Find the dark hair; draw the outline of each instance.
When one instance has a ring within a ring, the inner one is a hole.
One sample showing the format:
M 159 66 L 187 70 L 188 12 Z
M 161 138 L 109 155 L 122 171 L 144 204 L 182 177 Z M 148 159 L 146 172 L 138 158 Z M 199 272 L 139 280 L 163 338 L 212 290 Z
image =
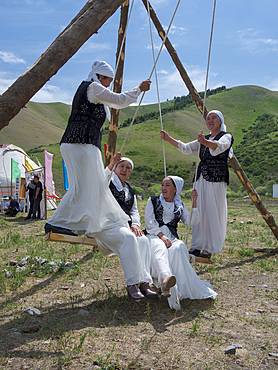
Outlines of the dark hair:
M 34 176 L 34 180 L 35 178 L 39 179 L 39 177 L 40 176 L 36 175 Z
M 171 181 L 175 188 L 176 190 L 176 185 L 174 181 L 171 177 L 168 177 Z

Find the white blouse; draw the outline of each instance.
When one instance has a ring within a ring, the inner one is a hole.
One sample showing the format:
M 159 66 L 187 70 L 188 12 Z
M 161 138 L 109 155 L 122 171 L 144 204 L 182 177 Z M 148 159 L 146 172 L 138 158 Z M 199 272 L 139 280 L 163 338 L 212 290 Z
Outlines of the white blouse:
M 149 234 L 156 235 L 160 232 L 163 232 L 160 228 L 158 223 L 155 218 L 154 210 L 151 198 L 149 198 L 146 206 L 145 213 L 145 219 L 146 229 Z M 166 202 L 166 206 L 163 209 L 163 219 L 164 223 L 170 222 L 174 217 L 174 202 Z M 199 223 L 199 214 L 197 208 L 192 208 L 192 212 L 190 226 L 194 226 Z M 190 213 L 184 205 L 183 207 L 183 211 L 182 215 L 181 220 L 184 224 L 188 226 L 189 224 Z
M 118 109 L 122 109 L 137 101 L 137 99 L 141 92 L 139 86 L 136 87 L 124 92 L 120 93 L 115 93 L 105 87 L 101 84 L 97 82 L 92 82 L 89 86 L 87 90 L 87 97 L 90 102 L 96 104 L 103 104 L 112 108 Z
M 127 186 L 122 186 L 121 182 L 117 175 L 113 172 L 112 175 L 111 174 L 112 171 L 107 167 L 106 166 L 105 171 L 107 178 L 111 176 L 111 180 L 115 186 L 118 191 L 124 191 L 125 193 L 125 198 L 126 202 L 131 196 L 131 195 Z M 134 196 L 134 200 L 133 205 L 130 211 L 130 215 L 132 224 L 141 227 L 140 216 L 137 206 L 137 200 L 135 194 Z
M 223 152 L 230 148 L 231 144 L 232 136 L 230 133 L 228 133 L 224 135 L 218 140 L 214 142 L 217 144 L 217 148 L 214 150 L 210 148 L 209 149 L 211 155 L 214 156 L 218 155 Z M 182 153 L 186 155 L 190 154 L 195 153 L 198 151 L 199 146 L 199 142 L 197 140 L 187 143 L 183 143 L 182 141 L 178 141 L 178 150 L 182 152 Z M 209 140 L 213 140 L 215 138 L 210 136 Z

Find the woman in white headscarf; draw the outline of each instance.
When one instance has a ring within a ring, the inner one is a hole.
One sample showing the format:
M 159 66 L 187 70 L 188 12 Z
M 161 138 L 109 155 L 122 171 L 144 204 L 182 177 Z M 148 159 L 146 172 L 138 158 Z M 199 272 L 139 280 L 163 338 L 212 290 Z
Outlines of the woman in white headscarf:
M 139 247 L 139 254 L 141 262 L 143 279 L 144 283 L 139 286 L 140 291 L 149 299 L 157 298 L 157 293 L 152 290 L 152 278 L 150 273 L 151 265 L 151 253 L 148 239 L 147 238 L 141 228 L 140 215 L 137 206 L 137 201 L 134 189 L 127 182 L 133 172 L 134 164 L 130 158 L 126 157 L 121 157 L 121 153 L 116 153 L 110 164 L 104 169 L 110 181 L 109 187 L 113 195 L 123 210 L 130 218 L 129 223 L 130 229 L 136 237 Z
M 198 137 L 198 139 L 188 143 L 184 143 L 171 137 L 167 132 L 161 130 L 161 138 L 173 145 L 185 155 L 194 153 L 198 151 L 200 144 L 200 161 L 197 172 L 196 189 L 198 193 L 197 208 L 198 206 L 200 222 L 192 228 L 192 237 L 191 246 L 189 253 L 210 259 L 211 255 L 221 252 L 225 240 L 227 221 L 227 202 L 226 197 L 229 180 L 229 174 L 227 160 L 233 155 L 232 148 L 233 138 L 231 134 L 226 132 L 226 127 L 222 113 L 217 110 L 212 110 L 207 114 L 206 121 L 206 125 L 211 134 L 204 135 L 202 130 Z
M 177 230 L 178 222 L 181 221 L 188 226 L 190 214 L 182 202 L 180 195 L 184 183 L 183 179 L 177 176 L 168 176 L 163 179 L 161 187 L 161 194 L 159 197 L 153 196 L 148 199 L 145 211 L 145 220 L 147 236 L 150 242 L 152 261 L 152 275 L 157 283 L 161 287 L 162 293 L 168 299 L 169 307 L 176 309 L 180 309 L 180 299 L 201 299 L 210 298 L 215 299 L 217 295 L 213 290 L 211 285 L 207 282 L 200 280 L 189 261 L 189 254 L 186 244 L 178 238 Z M 197 193 L 194 189 L 191 196 L 193 203 L 191 223 L 195 226 L 199 221 L 199 216 L 197 207 Z
M 86 81 L 81 83 L 73 99 L 72 108 L 67 127 L 61 141 L 60 150 L 66 165 L 69 182 L 69 188 L 51 219 L 45 224 L 45 232 L 51 232 L 62 233 L 71 235 L 84 234 L 95 237 L 101 250 L 104 255 L 116 254 L 120 257 L 128 286 L 130 295 L 137 300 L 145 297 L 139 291 L 138 285 L 141 281 L 141 268 L 138 256 L 138 246 L 135 238 L 127 226 L 128 217 L 122 210 L 109 190 L 101 155 L 101 130 L 106 117 L 110 118 L 109 107 L 120 109 L 128 106 L 136 101 L 141 91 L 149 90 L 151 81 L 147 80 L 141 82 L 139 86 L 119 94 L 112 92 L 108 88 L 114 77 L 113 68 L 104 61 L 97 61 L 92 64 L 92 69 Z

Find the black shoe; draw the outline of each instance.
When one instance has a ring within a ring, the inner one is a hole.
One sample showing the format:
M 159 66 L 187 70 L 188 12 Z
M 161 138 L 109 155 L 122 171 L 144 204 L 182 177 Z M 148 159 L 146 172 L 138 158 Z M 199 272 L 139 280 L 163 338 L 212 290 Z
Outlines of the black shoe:
M 74 233 L 70 230 L 65 228 L 59 227 L 54 226 L 48 223 L 46 223 L 44 227 L 45 228 L 45 232 L 46 234 L 50 232 L 61 234 L 71 235 L 74 236 L 78 236 L 78 235 Z
M 196 249 L 190 251 L 189 249 L 189 254 L 192 254 L 196 256 L 200 256 L 201 252 L 200 250 Z
M 157 292 L 153 291 L 151 288 L 149 283 L 145 282 L 144 282 L 140 284 L 139 288 L 142 294 L 148 299 L 154 299 L 158 298 L 158 296 Z
M 204 252 L 200 253 L 199 257 L 204 258 L 210 259 L 211 257 L 211 253 L 207 252 L 208 253 L 202 253 Z

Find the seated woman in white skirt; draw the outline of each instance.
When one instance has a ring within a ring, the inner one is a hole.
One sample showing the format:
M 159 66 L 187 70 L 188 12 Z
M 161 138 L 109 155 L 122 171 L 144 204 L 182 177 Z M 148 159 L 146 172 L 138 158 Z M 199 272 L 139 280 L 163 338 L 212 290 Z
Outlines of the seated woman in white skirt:
M 167 297 L 170 308 L 176 309 L 180 309 L 180 300 L 185 298 L 194 299 L 216 298 L 217 294 L 213 289 L 210 283 L 200 280 L 189 261 L 189 255 L 187 247 L 185 243 L 178 239 L 177 228 L 180 219 L 184 224 L 188 225 L 190 216 L 190 212 L 186 208 L 182 202 L 180 196 L 184 182 L 183 179 L 177 176 L 169 176 L 163 179 L 161 187 L 162 194 L 158 197 L 153 196 L 149 198 L 145 210 L 145 219 L 147 235 L 150 242 L 152 258 L 152 277 L 157 279 L 163 294 Z M 197 192 L 193 189 L 191 197 L 193 201 L 193 205 L 190 225 L 196 225 L 199 221 L 199 216 L 197 206 Z
M 132 160 L 126 157 L 121 157 L 121 153 L 117 153 L 114 157 L 109 166 L 105 170 L 108 177 L 110 177 L 110 182 L 109 187 L 113 195 L 123 210 L 128 216 L 130 218 L 129 225 L 131 230 L 136 237 L 139 247 L 139 252 L 142 270 L 142 276 L 143 282 L 139 286 L 141 293 L 148 299 L 158 298 L 157 293 L 151 289 L 150 284 L 153 283 L 150 272 L 151 264 L 151 254 L 148 240 L 141 229 L 140 215 L 137 206 L 137 202 L 135 192 L 131 186 L 129 185 L 127 181 L 130 177 L 134 168 L 134 165 Z M 116 166 L 113 172 L 111 173 L 115 164 Z

